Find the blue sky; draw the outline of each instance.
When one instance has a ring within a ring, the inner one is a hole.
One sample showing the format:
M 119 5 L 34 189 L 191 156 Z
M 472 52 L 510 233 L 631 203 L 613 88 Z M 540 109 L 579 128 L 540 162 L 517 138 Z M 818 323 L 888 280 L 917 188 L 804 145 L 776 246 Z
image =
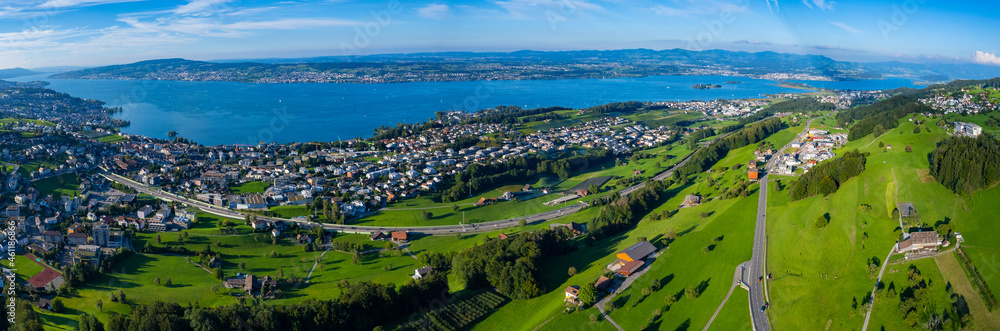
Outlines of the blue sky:
M 300 1 L 212 0 L 161 1 L 123 0 L 0 0 L 0 67 L 88 66 L 113 64 L 172 57 L 206 60 L 438 51 L 487 51 L 652 48 L 720 49 L 820 54 L 839 60 L 862 61 L 899 60 L 909 62 L 975 62 L 1000 65 L 1000 39 L 995 35 L 1000 2 L 948 2 L 928 0 L 882 0 L 846 2 L 823 0 L 515 0 L 474 1 L 368 1 L 332 0 Z

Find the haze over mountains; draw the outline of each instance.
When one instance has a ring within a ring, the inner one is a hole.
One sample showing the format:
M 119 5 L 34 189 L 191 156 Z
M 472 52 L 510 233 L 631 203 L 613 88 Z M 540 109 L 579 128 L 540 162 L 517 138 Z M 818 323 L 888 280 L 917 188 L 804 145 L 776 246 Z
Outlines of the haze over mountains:
M 52 78 L 89 79 L 131 79 L 225 81 L 262 83 L 315 82 L 350 83 L 374 83 L 430 81 L 565 79 L 636 77 L 655 75 L 691 75 L 695 74 L 728 75 L 773 79 L 838 80 L 875 79 L 891 76 L 900 76 L 922 81 L 937 82 L 953 79 L 981 79 L 1000 75 L 1000 66 L 973 64 L 878 62 L 865 63 L 837 61 L 825 56 L 764 52 L 751 53 L 720 50 L 693 51 L 680 49 L 663 50 L 630 49 L 616 50 L 484 52 L 447 52 L 350 56 L 328 56 L 292 59 L 276 58 L 249 60 L 196 61 L 181 59 L 163 59 L 77 70 L 56 74 Z

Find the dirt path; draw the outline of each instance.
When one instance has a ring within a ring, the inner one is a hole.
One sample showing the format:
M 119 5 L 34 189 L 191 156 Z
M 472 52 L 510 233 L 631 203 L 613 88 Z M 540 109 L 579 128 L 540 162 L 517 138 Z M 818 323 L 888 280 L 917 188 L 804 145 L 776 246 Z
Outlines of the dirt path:
M 863 146 L 857 149 L 861 149 L 865 148 L 878 141 L 878 139 L 895 129 L 896 128 L 892 129 L 891 129 L 885 132 L 881 135 L 877 137 L 874 138 L 873 141 L 870 142 L 864 146 Z
M 319 262 L 325 254 L 329 251 L 330 251 L 330 248 L 328 248 L 322 252 L 320 256 L 320 260 L 314 262 L 314 265 L 310 270 L 308 274 L 304 283 L 308 284 L 310 281 L 311 275 L 318 265 Z
M 981 297 L 969 281 L 954 254 L 942 254 L 934 257 L 939 269 L 946 280 L 952 284 L 955 293 L 964 297 L 968 304 L 973 321 L 971 329 L 990 330 L 1000 330 L 1000 312 L 991 313 L 987 310 L 986 306 Z

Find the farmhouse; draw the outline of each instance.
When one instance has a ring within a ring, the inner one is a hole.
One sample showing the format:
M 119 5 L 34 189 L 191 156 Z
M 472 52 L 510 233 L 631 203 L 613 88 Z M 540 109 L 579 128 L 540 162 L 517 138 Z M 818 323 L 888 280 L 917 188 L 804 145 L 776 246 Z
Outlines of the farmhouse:
M 624 266 L 626 263 L 638 261 L 642 260 L 656 251 L 656 247 L 648 241 L 643 241 L 635 244 L 616 254 L 619 264 Z
M 899 243 L 898 251 L 902 253 L 905 252 L 917 252 L 935 249 L 940 243 L 937 233 L 932 231 L 927 231 L 925 232 L 911 232 L 909 238 L 906 239 Z
M 387 238 L 387 236 L 382 232 L 377 230 L 370 234 L 370 239 L 373 241 L 383 240 Z
M 700 201 L 701 197 L 697 195 L 687 195 L 684 200 L 684 201 L 680 206 L 683 208 L 696 206 L 696 205 L 700 204 Z
M 645 263 L 644 261 L 640 260 L 632 261 L 626 263 L 620 267 L 617 271 L 618 274 L 624 277 L 628 277 L 641 269 Z
M 595 288 L 599 290 L 604 290 L 608 288 L 611 284 L 611 280 L 608 277 L 601 275 L 595 284 Z
M 414 279 L 421 279 L 432 272 L 433 268 L 429 266 L 424 266 L 424 267 L 417 269 L 415 269 L 415 272 L 413 276 Z
M 565 291 L 565 299 L 563 299 L 567 302 L 574 303 L 578 303 L 579 286 L 573 285 L 566 287 Z
M 409 239 L 408 238 L 407 232 L 403 231 L 396 231 L 391 233 L 392 241 L 399 243 L 405 242 Z

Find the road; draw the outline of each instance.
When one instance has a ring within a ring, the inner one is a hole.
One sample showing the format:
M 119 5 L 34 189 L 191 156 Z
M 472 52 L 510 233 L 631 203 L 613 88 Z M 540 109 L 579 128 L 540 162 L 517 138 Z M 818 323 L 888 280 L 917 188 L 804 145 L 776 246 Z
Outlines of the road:
M 703 329 L 703 331 L 708 331 L 712 323 L 726 303 L 730 297 L 734 289 L 742 282 L 746 284 L 750 284 L 747 279 L 746 269 L 748 262 L 744 262 L 737 266 L 735 271 L 734 276 L 733 282 L 729 291 L 724 299 L 717 308 L 712 316 L 709 321 Z
M 560 209 L 544 212 L 523 217 L 465 225 L 419 226 L 402 227 L 386 226 L 366 226 L 356 225 L 322 224 L 325 229 L 351 233 L 370 233 L 376 231 L 390 232 L 395 231 L 404 231 L 425 234 L 442 234 L 493 231 L 499 229 L 518 226 L 521 219 L 525 219 L 528 224 L 561 218 L 574 213 L 586 206 L 578 203 Z M 140 193 L 148 194 L 165 201 L 175 201 L 190 206 L 196 207 L 207 213 L 219 216 L 236 219 L 244 219 L 244 214 L 230 209 L 213 205 L 200 201 L 162 191 L 133 181 L 127 178 L 103 170 L 98 172 L 102 176 L 116 182 L 126 185 Z M 258 220 L 293 222 L 307 224 L 317 224 L 319 223 L 274 217 L 258 216 Z
M 588 205 L 579 203 L 567 207 L 522 217 L 467 225 L 417 226 L 371 226 L 328 224 L 320 224 L 327 230 L 350 233 L 371 233 L 377 231 L 387 232 L 396 231 L 404 231 L 421 234 L 446 234 L 484 232 L 518 226 L 522 218 L 529 224 L 556 219 L 570 215 L 582 209 Z M 165 201 L 173 201 L 198 208 L 207 213 L 228 218 L 242 219 L 244 214 L 232 210 L 152 188 L 111 172 L 100 166 L 98 174 L 112 181 L 120 183 L 133 189 L 140 193 L 148 194 Z M 669 169 L 653 177 L 654 180 L 663 180 L 672 176 L 674 171 L 688 162 L 694 153 L 693 151 L 683 160 Z M 257 219 L 268 221 L 281 221 L 315 225 L 320 223 L 257 215 Z M 645 182 L 618 191 L 619 195 L 625 196 L 645 186 Z M 715 140 L 724 138 L 734 132 L 730 132 L 700 144 L 704 148 Z M 748 126 L 770 118 L 768 117 L 747 125 Z
M 892 248 L 883 263 L 872 291 L 872 301 L 870 307 L 866 313 L 865 321 L 863 327 L 862 331 L 866 331 L 868 326 L 871 313 L 874 307 L 875 293 L 881 281 L 885 269 L 888 264 L 888 261 L 892 254 L 897 248 L 898 244 L 894 244 Z
M 772 156 L 765 166 L 765 173 L 760 180 L 759 197 L 752 257 L 748 268 L 750 277 L 766 277 L 766 221 L 768 174 L 767 170 L 772 168 L 778 157 Z M 753 326 L 755 331 L 766 331 L 770 329 L 767 312 L 761 310 L 768 302 L 763 289 L 766 281 L 758 282 L 752 281 L 748 282 L 750 289 L 750 307 Z M 808 132 L 812 121 L 831 115 L 833 113 L 809 120 L 802 132 Z M 785 144 L 775 155 L 781 155 L 789 144 Z
M 765 263 L 766 235 L 765 231 L 766 225 L 767 188 L 768 180 L 767 182 L 768 175 L 766 173 L 760 180 L 759 198 L 752 257 L 748 268 L 750 277 L 761 277 L 765 275 L 766 271 Z M 761 310 L 767 301 L 764 295 L 763 286 L 763 282 L 755 282 L 751 281 L 749 284 L 750 307 L 753 326 L 755 331 L 764 331 L 771 330 L 766 312 Z

